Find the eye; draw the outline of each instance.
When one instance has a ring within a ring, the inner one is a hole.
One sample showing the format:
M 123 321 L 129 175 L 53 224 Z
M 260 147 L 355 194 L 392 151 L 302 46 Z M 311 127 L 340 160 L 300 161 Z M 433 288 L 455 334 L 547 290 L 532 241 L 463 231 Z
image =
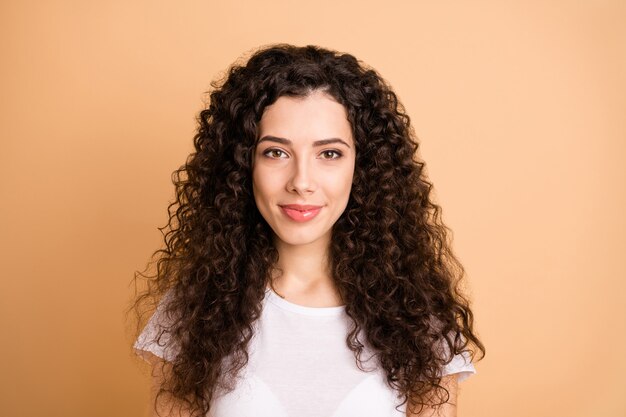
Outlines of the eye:
M 286 153 L 281 150 L 276 148 L 270 148 L 266 150 L 265 150 L 262 155 L 275 159 L 277 158 L 279 159 L 282 157 L 276 155 L 279 154 L 284 154 Z
M 328 155 L 332 156 L 328 158 L 322 158 L 325 159 L 332 160 L 341 158 L 343 155 L 340 151 L 334 150 L 326 150 L 321 152 L 321 155 Z M 337 156 L 336 157 L 332 157 L 333 154 Z

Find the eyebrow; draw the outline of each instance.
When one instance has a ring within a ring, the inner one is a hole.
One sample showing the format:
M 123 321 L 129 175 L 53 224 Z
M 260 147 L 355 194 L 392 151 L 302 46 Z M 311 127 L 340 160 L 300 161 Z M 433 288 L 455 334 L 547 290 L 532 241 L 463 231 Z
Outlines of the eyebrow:
M 266 135 L 260 139 L 257 143 L 257 145 L 264 141 L 270 141 L 280 143 L 286 145 L 292 145 L 292 141 L 288 139 L 269 135 Z M 321 146 L 333 143 L 340 143 L 344 145 L 349 148 L 351 147 L 343 140 L 339 138 L 330 138 L 326 139 L 320 140 L 313 142 L 313 147 Z

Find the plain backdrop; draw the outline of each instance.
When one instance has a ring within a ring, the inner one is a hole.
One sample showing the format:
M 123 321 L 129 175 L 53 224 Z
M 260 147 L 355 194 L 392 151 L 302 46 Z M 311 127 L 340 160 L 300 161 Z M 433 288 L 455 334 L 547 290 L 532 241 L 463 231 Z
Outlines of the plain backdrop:
M 454 249 L 466 268 L 478 332 L 488 349 L 485 360 L 476 364 L 478 373 L 460 385 L 459 417 L 595 416 L 620 417 L 626 416 L 626 320 L 625 285 L 626 225 L 626 2 L 622 1 L 288 1 L 114 1 L 1 1 L 0 6 L 0 266 L 0 415 L 66 417 L 141 416 L 147 410 L 149 380 L 146 366 L 131 354 L 132 332 L 123 312 L 131 299 L 133 272 L 142 269 L 162 239 L 157 227 L 165 225 L 173 189 L 170 176 L 191 151 L 196 118 L 212 80 L 222 76 L 230 64 L 268 43 L 314 44 L 348 52 L 375 68 L 394 87 L 412 120 L 445 222 L 454 232 Z

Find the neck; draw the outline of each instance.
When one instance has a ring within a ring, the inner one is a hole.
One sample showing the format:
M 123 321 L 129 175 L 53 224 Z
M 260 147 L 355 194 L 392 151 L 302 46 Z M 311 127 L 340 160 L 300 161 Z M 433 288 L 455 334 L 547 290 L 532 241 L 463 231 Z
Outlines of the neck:
M 272 286 L 275 292 L 285 299 L 304 305 L 327 306 L 341 305 L 341 301 L 330 272 L 328 256 L 329 242 L 322 239 L 303 245 L 289 245 L 279 239 L 275 239 L 276 248 L 279 254 L 279 259 L 275 268 L 272 273 Z

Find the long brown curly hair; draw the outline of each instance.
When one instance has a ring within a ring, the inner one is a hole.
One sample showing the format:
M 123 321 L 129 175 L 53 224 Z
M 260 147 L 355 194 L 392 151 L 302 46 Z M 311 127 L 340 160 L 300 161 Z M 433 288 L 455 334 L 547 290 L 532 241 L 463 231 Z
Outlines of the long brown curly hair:
M 441 208 L 431 200 L 432 183 L 427 180 L 423 163 L 416 155 L 418 143 L 408 117 L 394 92 L 378 73 L 349 54 L 312 46 L 299 47 L 280 43 L 257 50 L 245 63 L 232 65 L 222 80 L 212 82 L 208 105 L 199 114 L 193 152 L 172 176 L 177 196 L 168 208 L 169 220 L 162 230 L 165 247 L 154 252 L 155 274 L 135 273 L 135 280 L 146 279 L 133 304 L 141 331 L 148 313 L 167 294 L 166 312 L 172 320 L 162 333 L 178 349 L 159 392 L 180 400 L 195 416 L 207 415 L 219 381 L 233 380 L 248 361 L 247 348 L 253 334 L 253 323 L 258 319 L 271 270 L 279 258 L 272 241 L 272 231 L 256 207 L 252 189 L 252 159 L 257 138 L 257 127 L 265 108 L 282 96 L 303 96 L 321 89 L 345 107 L 355 140 L 356 154 L 354 179 L 347 207 L 332 229 L 330 248 L 330 272 L 353 325 L 345 341 L 359 363 L 364 344 L 357 337 L 362 330 L 377 354 L 390 386 L 398 390 L 406 403 L 420 405 L 446 402 L 449 394 L 441 384 L 440 370 L 454 355 L 466 351 L 472 358 L 486 351 L 473 329 L 473 316 L 468 299 L 461 294 L 459 282 L 466 272 L 451 250 L 450 230 L 441 221 Z

